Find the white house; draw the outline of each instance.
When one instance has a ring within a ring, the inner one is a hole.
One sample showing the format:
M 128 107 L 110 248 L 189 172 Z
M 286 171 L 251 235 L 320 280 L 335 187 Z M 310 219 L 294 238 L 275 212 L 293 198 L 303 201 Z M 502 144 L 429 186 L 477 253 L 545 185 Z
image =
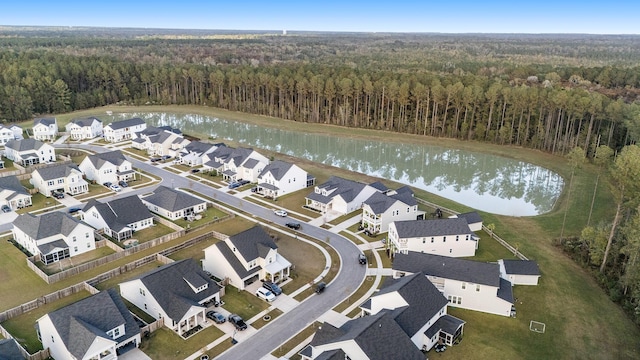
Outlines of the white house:
M 133 138 L 135 133 L 145 130 L 147 125 L 146 125 L 145 121 L 139 118 L 133 118 L 120 121 L 114 121 L 108 125 L 104 126 L 103 132 L 105 141 L 114 143 L 123 141 L 128 140 Z
M 6 127 L 0 124 L 0 146 L 4 146 L 7 142 L 11 140 L 15 140 L 15 136 L 13 131 L 8 127 Z
M 329 180 L 323 184 L 315 186 L 314 191 L 305 197 L 305 203 L 306 207 L 319 211 L 324 214 L 327 213 L 334 213 L 337 215 L 343 215 L 362 208 L 363 202 L 376 192 L 378 191 L 375 187 L 354 181 L 345 179 L 335 176 L 331 176 Z
M 5 205 L 9 206 L 13 210 L 23 208 L 32 205 L 32 197 L 22 185 L 16 176 L 5 176 L 0 178 L 0 206 Z
M 398 253 L 394 259 L 392 269 L 394 278 L 422 272 L 448 300 L 450 306 L 510 317 L 512 314 L 512 309 L 514 302 L 511 282 L 500 277 L 500 267 L 498 263 L 489 263 L 415 252 L 409 252 L 408 254 Z
M 478 213 L 474 211 L 473 212 L 463 213 L 455 215 L 450 216 L 450 218 L 462 218 L 466 219 L 467 222 L 470 229 L 474 232 L 481 231 L 482 229 L 483 223 L 482 219 Z
M 56 156 L 54 148 L 50 145 L 35 139 L 25 139 L 23 140 L 10 140 L 5 145 L 5 157 L 20 165 L 25 166 L 42 163 L 56 162 Z
M 205 313 L 207 308 L 206 302 L 220 301 L 220 288 L 197 264 L 193 259 L 186 259 L 164 265 L 133 280 L 125 282 L 119 284 L 120 292 L 124 298 L 155 319 L 164 318 L 164 325 L 181 335 L 187 331 L 206 323 Z
M 86 175 L 87 179 L 94 180 L 99 184 L 103 184 L 107 182 L 116 183 L 120 181 L 128 181 L 135 178 L 135 172 L 133 169 L 131 162 L 130 163 L 119 150 L 89 155 L 83 159 L 78 168 Z
M 32 129 L 33 133 L 33 139 L 41 141 L 51 141 L 55 140 L 58 135 L 58 126 L 56 118 L 36 118 Z
M 60 164 L 58 165 L 36 169 L 32 174 L 31 183 L 38 189 L 40 193 L 46 196 L 51 196 L 54 191 L 61 191 L 72 195 L 76 195 L 88 192 L 88 184 L 83 178 L 83 174 L 75 164 Z
M 208 169 L 215 170 L 223 175 L 223 179 L 229 182 L 241 180 L 247 180 L 253 183 L 258 182 L 258 177 L 266 166 L 269 164 L 269 159 L 251 148 L 231 148 L 220 146 L 214 151 L 208 154 L 203 160 Z
M 538 265 L 535 261 L 527 260 L 505 259 L 501 259 L 497 261 L 500 266 L 500 276 L 504 279 L 509 281 L 513 285 L 538 285 L 538 282 L 541 275 Z
M 24 139 L 23 132 L 24 134 L 24 130 L 19 126 L 15 124 L 11 125 L 7 127 L 14 133 L 14 139 L 16 140 L 20 140 Z
M 75 140 L 88 139 L 92 139 L 99 136 L 103 135 L 103 124 L 101 120 L 95 117 L 90 117 L 88 118 L 78 119 L 74 119 L 65 126 L 66 131 L 69 133 L 70 138 Z
M 288 278 L 290 273 L 291 263 L 277 252 L 278 247 L 273 240 L 262 227 L 257 225 L 249 229 L 228 238 L 204 249 L 205 257 L 202 261 L 203 269 L 209 272 L 219 279 L 228 279 L 230 284 L 242 290 L 248 285 L 258 280 L 268 279 L 274 282 L 280 282 Z
M 405 254 L 412 251 L 452 257 L 467 257 L 474 256 L 478 246 L 478 239 L 470 229 L 465 218 L 449 218 L 447 219 L 419 220 L 395 221 L 390 224 L 388 234 L 390 249 L 395 253 L 401 252 Z
M 196 197 L 182 191 L 176 190 L 163 186 L 159 186 L 151 195 L 141 198 L 142 203 L 151 211 L 171 220 L 176 220 L 188 216 L 204 212 L 207 208 L 207 204 L 205 200 Z
M 176 156 L 191 142 L 185 138 L 179 130 L 168 127 L 148 127 L 144 130 L 134 134 L 131 145 L 134 148 L 146 151 L 149 155 L 156 156 L 162 156 L 166 155 L 171 156 Z
M 126 348 L 139 346 L 141 340 L 140 328 L 115 289 L 108 289 L 49 313 L 38 319 L 36 325 L 38 334 L 44 348 L 50 350 L 51 357 L 56 359 L 117 360 L 120 352 Z
M 184 148 L 178 155 L 179 158 L 177 160 L 182 164 L 189 166 L 198 166 L 203 165 L 203 160 L 205 155 L 210 153 L 216 150 L 220 146 L 225 146 L 221 143 L 214 144 L 206 143 L 199 141 L 193 141 L 184 147 Z
M 388 231 L 390 223 L 395 221 L 414 220 L 424 216 L 424 212 L 418 210 L 418 204 L 411 189 L 405 186 L 395 190 L 389 190 L 384 193 L 378 192 L 374 192 L 368 199 L 363 202 L 361 226 L 373 234 L 375 234 Z
M 308 173 L 296 165 L 288 162 L 278 160 L 269 163 L 257 177 L 258 184 L 256 188 L 257 193 L 272 199 L 306 188 L 307 184 Z
M 115 199 L 105 203 L 101 203 L 93 199 L 86 204 L 82 211 L 82 216 L 84 221 L 96 229 L 103 230 L 105 234 L 113 238 L 118 241 L 122 241 L 132 237 L 134 232 L 147 228 L 153 225 L 153 216 L 137 195 L 131 195 L 129 196 Z
M 40 256 L 43 263 L 48 264 L 70 257 L 76 256 L 95 249 L 95 241 L 93 229 L 88 225 L 66 213 L 56 211 L 37 216 L 27 213 L 20 215 L 14 220 L 12 233 L 14 240 L 32 254 Z
M 225 144 L 220 144 L 214 151 L 207 153 L 203 154 L 202 158 L 203 166 L 203 171 L 215 171 L 220 175 L 224 170 L 224 163 L 229 157 L 234 150 L 234 148 L 226 146 Z

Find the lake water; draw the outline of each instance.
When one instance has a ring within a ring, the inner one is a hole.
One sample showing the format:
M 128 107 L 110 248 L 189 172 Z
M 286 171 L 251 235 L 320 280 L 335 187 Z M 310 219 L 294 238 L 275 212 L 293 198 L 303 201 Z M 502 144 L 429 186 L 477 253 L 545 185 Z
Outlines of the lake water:
M 133 113 L 105 115 L 96 114 L 106 123 L 127 118 L 139 117 L 156 126 L 168 125 L 201 138 L 213 137 L 218 141 L 229 140 L 247 144 L 256 148 L 262 148 L 317 162 L 392 180 L 419 188 L 479 210 L 497 214 L 516 216 L 529 216 L 545 213 L 552 209 L 563 188 L 563 179 L 557 174 L 547 169 L 524 162 L 502 157 L 428 145 L 382 142 L 289 131 L 198 115 L 188 115 L 165 113 Z

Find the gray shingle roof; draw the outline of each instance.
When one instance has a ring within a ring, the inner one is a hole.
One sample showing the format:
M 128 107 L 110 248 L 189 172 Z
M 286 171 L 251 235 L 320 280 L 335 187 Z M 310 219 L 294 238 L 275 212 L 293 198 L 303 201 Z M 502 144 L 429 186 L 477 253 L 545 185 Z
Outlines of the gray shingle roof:
M 100 123 L 102 123 L 103 122 L 99 119 L 95 117 L 89 117 L 87 118 L 83 118 L 71 120 L 70 124 L 71 123 L 75 124 L 81 127 L 91 127 L 95 120 L 96 121 Z
M 8 141 L 5 145 L 6 148 L 13 149 L 19 152 L 30 151 L 30 150 L 35 151 L 40 149 L 44 144 L 44 143 L 38 140 L 31 138 L 27 139 L 19 140 L 12 140 Z
M 181 191 L 176 190 L 163 186 L 159 186 L 151 195 L 142 199 L 161 208 L 173 212 L 205 203 L 205 201 Z
M 253 149 L 251 148 L 245 148 L 239 147 L 241 148 L 236 148 L 232 150 L 232 151 L 229 155 L 225 163 L 234 162 L 236 166 L 239 166 L 243 164 L 253 151 Z
M 164 265 L 140 277 L 140 279 L 150 293 L 171 319 L 178 321 L 185 315 L 192 306 L 200 306 L 199 302 L 207 300 L 219 292 L 220 288 L 197 264 L 193 259 L 186 259 Z M 189 285 L 190 282 L 194 287 L 198 287 L 208 283 L 208 288 L 196 293 Z
M 76 358 L 82 359 L 97 336 L 115 341 L 105 333 L 125 323 L 125 332 L 115 342 L 135 336 L 139 331 L 139 327 L 121 299 L 115 289 L 109 289 L 52 312 L 48 314 L 52 322 L 67 348 Z
M 265 258 L 270 249 L 277 249 L 277 246 L 271 237 L 265 231 L 261 226 L 257 225 L 253 227 L 230 237 L 229 240 L 246 261 L 251 261 L 258 258 Z
M 367 204 L 372 210 L 375 214 L 381 214 L 385 212 L 398 201 L 399 201 L 407 206 L 413 206 L 417 205 L 417 202 L 413 196 L 413 192 L 408 192 L 396 193 L 392 195 L 388 195 L 378 192 L 374 192 L 368 199 L 364 201 L 364 204 Z
M 56 123 L 56 118 L 37 118 L 35 119 L 34 120 L 34 126 L 38 124 L 42 124 L 48 127 L 48 126 Z
M 496 287 L 500 287 L 500 271 L 498 263 L 489 263 L 442 256 L 430 254 L 414 252 L 409 251 L 408 254 L 396 253 L 393 263 L 393 270 L 408 272 L 413 273 L 422 272 L 427 275 L 467 282 L 477 284 L 482 284 Z
M 186 152 L 191 152 L 201 154 L 203 154 L 209 151 L 215 146 L 214 144 L 206 143 L 199 141 L 193 141 L 185 147 Z
M 259 161 L 255 159 L 249 158 L 251 159 L 248 159 L 244 162 L 243 167 L 247 169 L 251 169 L 255 168 L 256 165 L 258 165 Z
M 381 192 L 385 192 L 389 190 L 389 188 L 380 181 L 375 181 L 377 182 L 370 183 L 369 186 L 370 186 Z
M 20 194 L 24 194 L 27 195 L 28 193 L 24 187 L 22 185 L 16 176 L 7 176 L 3 177 L 0 177 L 0 189 L 5 189 L 13 191 Z
M 114 130 L 119 129 L 145 124 L 145 121 L 139 118 L 130 118 L 132 119 L 128 119 L 119 121 L 115 121 L 111 123 L 107 126 Z
M 209 154 L 209 158 L 212 159 L 219 159 L 220 161 L 221 162 L 228 158 L 234 150 L 234 149 L 223 144 L 217 148 L 212 152 Z
M 234 254 L 231 248 L 223 241 L 222 241 L 215 244 L 215 245 L 227 261 L 231 266 L 236 274 L 242 279 L 244 279 L 256 273 L 263 268 L 259 265 L 251 269 L 247 270 L 237 258 Z
M 0 339 L 0 360 L 25 360 L 25 357 L 21 351 L 19 346 L 17 342 L 13 339 Z
M 468 225 L 466 219 L 454 218 L 448 218 L 446 219 L 424 220 L 418 220 L 396 221 L 394 222 L 399 238 L 429 237 L 434 236 L 459 235 L 473 234 Z
M 294 164 L 286 162 L 277 160 L 272 162 L 263 169 L 259 177 L 260 180 L 266 173 L 271 173 L 273 177 L 277 180 L 281 180 L 282 178 L 289 170 Z
M 468 224 L 470 224 L 482 222 L 482 218 L 480 216 L 477 212 L 473 211 L 474 212 L 462 213 L 457 215 L 458 218 L 462 218 L 466 219 Z
M 527 260 L 502 259 L 507 274 L 524 275 L 540 275 L 540 271 L 538 265 L 535 261 Z
M 67 236 L 80 224 L 84 224 L 85 223 L 73 217 L 67 213 L 57 211 L 37 216 L 27 213 L 20 215 L 14 220 L 13 225 L 25 233 L 32 238 L 36 240 L 42 239 L 59 234 Z
M 438 332 L 442 331 L 450 335 L 454 335 L 459 327 L 466 322 L 453 316 L 447 314 L 439 318 L 432 326 L 427 329 L 424 333 L 428 338 L 432 338 Z
M 33 172 L 37 172 L 41 176 L 43 180 L 49 180 L 61 178 L 65 178 L 74 172 L 74 170 L 81 173 L 77 165 L 73 164 L 60 164 L 58 165 L 37 169 Z
M 117 232 L 129 225 L 145 219 L 153 218 L 153 216 L 137 195 L 132 195 L 112 200 L 106 203 L 101 203 L 93 199 L 88 202 L 82 210 L 86 213 L 90 208 L 95 206 L 97 210 L 105 221 L 109 228 Z
M 50 254 L 53 250 L 60 251 L 55 249 L 59 249 L 61 250 L 65 249 L 68 249 L 69 247 L 65 241 L 61 239 L 55 241 L 44 244 L 37 245 L 38 248 L 41 254 L 46 255 Z
M 89 159 L 96 169 L 100 169 L 106 163 L 110 163 L 119 166 L 125 161 L 127 161 L 126 159 L 120 150 L 115 150 L 109 152 L 93 154 L 88 156 Z
M 325 204 L 329 203 L 335 196 L 341 196 L 347 203 L 352 201 L 367 185 L 335 176 L 331 176 L 327 182 L 317 186 L 321 190 L 326 189 L 327 191 L 334 190 L 327 196 L 315 193 L 315 190 L 308 195 L 307 198 Z
M 512 286 L 511 282 L 505 279 L 500 278 L 500 288 L 498 289 L 497 296 L 502 299 L 508 302 L 513 304 L 514 302 L 513 294 L 512 290 Z

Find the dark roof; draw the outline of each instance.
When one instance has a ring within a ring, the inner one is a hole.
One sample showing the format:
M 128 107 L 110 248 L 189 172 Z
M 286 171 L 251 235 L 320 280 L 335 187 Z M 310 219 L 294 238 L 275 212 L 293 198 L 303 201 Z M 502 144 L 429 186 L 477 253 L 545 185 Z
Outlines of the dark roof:
M 70 122 L 79 126 L 82 127 L 88 126 L 88 127 L 92 126 L 93 122 L 96 121 L 100 123 L 102 123 L 103 122 L 99 119 L 95 117 L 87 117 L 89 118 L 85 118 L 75 119 Z
M 38 150 L 45 144 L 38 140 L 31 138 L 28 139 L 18 140 L 11 140 L 6 143 L 5 146 L 7 148 L 13 149 L 19 152 L 27 151 L 32 150 Z
M 111 123 L 107 126 L 114 130 L 119 129 L 145 124 L 145 121 L 140 118 L 130 118 L 132 119 L 128 119 L 119 121 L 115 121 Z
M 137 195 L 131 195 L 129 196 L 115 199 L 105 203 L 101 203 L 93 199 L 86 204 L 83 210 L 85 212 L 95 206 L 109 228 L 115 231 L 119 231 L 130 224 L 146 219 L 152 218 L 153 216 Z
M 386 294 L 396 292 L 407 302 L 408 306 L 397 308 L 393 313 L 395 320 L 398 324 L 409 337 L 413 336 L 434 316 L 447 305 L 448 301 L 438 289 L 421 273 L 417 273 L 389 282 L 385 282 L 385 286 L 376 294 L 372 297 L 372 301 L 375 301 L 375 297 Z
M 243 167 L 247 169 L 253 169 L 259 162 L 258 160 L 251 158 L 249 159 L 248 159 L 244 162 Z
M 289 170 L 293 165 L 292 163 L 284 162 L 285 161 L 276 160 L 267 165 L 262 171 L 259 178 L 261 178 L 268 173 L 271 173 L 276 180 L 280 180 Z
M 396 221 L 394 222 L 399 238 L 429 237 L 434 236 L 461 235 L 472 234 L 472 233 L 465 218 L 448 218 L 447 219 L 419 220 Z
M 258 258 L 264 258 L 271 249 L 277 249 L 277 246 L 271 237 L 265 231 L 261 226 L 257 225 L 253 227 L 230 237 L 229 240 L 245 260 L 248 262 Z
M 61 178 L 66 177 L 73 173 L 73 169 L 81 173 L 83 173 L 79 169 L 77 165 L 69 163 L 67 164 L 61 164 L 37 169 L 33 172 L 37 172 L 41 176 L 43 180 L 49 180 Z
M 315 360 L 342 360 L 346 359 L 346 355 L 344 351 L 341 349 L 334 349 L 336 350 L 332 350 L 326 351 L 322 353 L 315 358 Z
M 512 286 L 511 282 L 502 278 L 500 278 L 500 288 L 498 289 L 497 296 L 502 299 L 508 302 L 513 304 L 514 302 L 513 294 L 512 290 Z
M 115 150 L 109 152 L 93 154 L 88 156 L 89 159 L 96 169 L 100 169 L 106 163 L 110 163 L 119 166 L 125 161 L 127 161 L 126 159 L 120 150 Z
M 118 342 L 118 338 L 114 340 L 105 333 L 125 323 L 125 332 L 120 336 L 126 339 L 131 337 L 140 332 L 137 324 L 115 289 L 109 289 L 52 312 L 48 314 L 58 333 L 69 351 L 78 359 L 82 359 L 96 337 L 101 337 Z
M 37 246 L 39 250 L 42 255 L 47 255 L 51 253 L 51 252 L 55 250 L 56 252 L 61 250 L 68 249 L 69 247 L 65 241 L 61 239 L 43 244 L 41 244 L 37 245 Z
M 535 261 L 527 260 L 523 260 L 503 259 L 504 267 L 507 274 L 524 275 L 541 275 L 538 265 Z
M 198 303 L 205 301 L 219 292 L 220 288 L 197 264 L 193 259 L 189 258 L 164 265 L 154 270 L 143 275 L 139 278 L 164 311 L 175 321 L 180 320 L 189 310 L 193 306 L 202 306 Z M 198 287 L 208 284 L 208 288 L 196 293 L 191 287 Z
M 56 235 L 61 234 L 67 236 L 80 224 L 86 224 L 79 220 L 64 212 L 55 211 L 38 216 L 35 216 L 29 213 L 21 214 L 14 220 L 13 225 L 31 237 L 36 240 L 47 238 Z
M 219 159 L 220 161 L 221 162 L 228 158 L 230 155 L 234 150 L 234 148 L 229 147 L 223 144 L 219 146 L 216 149 L 210 153 L 209 154 L 209 158 L 213 160 L 214 159 Z
M 0 177 L 0 189 L 4 189 L 11 190 L 17 193 L 28 195 L 28 193 L 24 187 L 22 185 L 16 176 L 3 176 L 5 177 Z
M 13 339 L 0 339 L 0 360 L 25 360 L 25 357 L 20 349 L 20 345 Z
M 376 181 L 376 182 L 371 183 L 368 185 L 382 192 L 385 192 L 389 190 L 389 188 L 380 181 Z
M 199 141 L 194 141 L 190 143 L 185 147 L 185 151 L 201 154 L 203 154 L 209 151 L 215 146 L 214 144 L 206 143 Z
M 37 118 L 35 119 L 34 120 L 34 126 L 40 124 L 42 124 L 48 127 L 48 126 L 56 123 L 56 118 Z
M 385 212 L 394 204 L 398 201 L 408 206 L 412 206 L 417 205 L 417 202 L 413 196 L 413 192 L 409 192 L 395 193 L 391 195 L 387 195 L 379 192 L 374 192 L 368 199 L 364 201 L 364 204 L 367 204 L 375 214 L 381 214 Z
M 234 162 L 236 166 L 239 166 L 243 164 L 247 159 L 253 151 L 253 149 L 251 148 L 245 148 L 239 147 L 241 148 L 236 148 L 232 150 L 225 162 L 227 163 L 232 162 Z
M 335 176 L 331 176 L 327 182 L 316 186 L 321 190 L 325 189 L 328 191 L 334 190 L 327 197 L 321 194 L 315 193 L 315 189 L 306 197 L 312 200 L 325 204 L 329 203 L 336 196 L 341 196 L 347 203 L 352 201 L 367 185 Z
M 201 204 L 207 202 L 182 191 L 175 190 L 164 186 L 159 186 L 151 195 L 142 199 L 161 208 L 173 212 Z
M 457 215 L 458 218 L 462 218 L 466 219 L 468 224 L 470 224 L 482 222 L 482 218 L 480 216 L 477 212 L 473 211 L 474 212 L 462 213 Z
M 259 265 L 251 269 L 247 270 L 237 258 L 230 247 L 223 241 L 214 244 L 216 246 L 223 256 L 231 266 L 236 274 L 242 279 L 244 279 L 256 273 L 263 268 Z
M 446 314 L 439 318 L 432 326 L 427 329 L 424 333 L 429 339 L 433 337 L 436 333 L 442 331 L 453 336 L 456 332 L 459 327 L 466 323 L 462 320 L 450 315 Z
M 393 270 L 402 271 L 413 273 L 422 272 L 427 275 L 467 282 L 477 284 L 482 284 L 496 287 L 500 287 L 500 272 L 498 263 L 491 263 L 468 260 L 424 253 L 412 252 L 411 251 L 406 254 L 400 253 L 395 254 L 393 265 Z
M 407 335 L 394 320 L 390 312 L 384 310 L 375 315 L 363 317 L 348 321 L 338 329 L 325 323 L 320 330 L 317 331 L 311 343 L 314 346 L 326 345 L 346 341 L 353 340 L 367 356 L 370 360 L 387 360 L 391 359 L 416 360 L 424 360 L 424 355 L 415 345 Z M 338 349 L 330 349 L 333 351 Z

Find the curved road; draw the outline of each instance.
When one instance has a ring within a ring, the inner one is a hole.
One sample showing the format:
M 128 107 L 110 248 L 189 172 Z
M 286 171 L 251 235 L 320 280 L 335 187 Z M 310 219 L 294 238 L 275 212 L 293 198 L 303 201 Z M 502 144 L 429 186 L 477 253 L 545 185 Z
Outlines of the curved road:
M 270 353 L 280 345 L 303 329 L 323 314 L 330 310 L 345 299 L 360 286 L 366 274 L 366 268 L 357 263 L 357 255 L 360 251 L 357 246 L 347 239 L 322 228 L 307 224 L 298 232 L 324 242 L 328 239 L 330 244 L 339 254 L 341 261 L 341 267 L 338 274 L 321 295 L 312 295 L 292 310 L 281 315 L 248 339 L 242 341 L 216 359 L 235 359 L 259 359 Z M 181 176 L 127 156 L 135 167 L 162 178 L 161 185 L 188 188 L 266 220 L 283 226 L 288 220 L 275 215 L 272 210 L 228 194 L 196 181 Z M 110 150 L 101 146 L 89 145 L 66 145 L 57 147 L 75 147 L 87 149 L 97 152 L 105 152 Z M 148 192 L 149 188 L 143 191 Z

